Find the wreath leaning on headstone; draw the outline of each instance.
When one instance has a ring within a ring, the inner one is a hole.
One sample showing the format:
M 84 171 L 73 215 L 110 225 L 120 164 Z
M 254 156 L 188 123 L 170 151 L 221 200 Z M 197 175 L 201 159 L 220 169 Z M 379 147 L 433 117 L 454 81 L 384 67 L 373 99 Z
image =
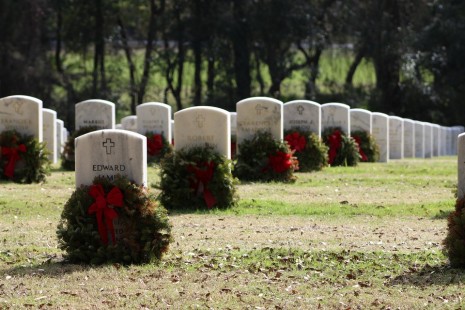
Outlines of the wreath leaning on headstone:
M 361 130 L 351 132 L 351 136 L 356 142 L 359 147 L 359 152 L 361 162 L 377 162 L 379 159 L 379 148 L 375 140 L 372 135 L 365 131 Z
M 125 177 L 117 175 L 112 182 L 105 177 L 96 177 L 91 186 L 82 186 L 74 191 L 63 210 L 57 230 L 60 248 L 66 252 L 65 256 L 70 262 L 98 264 L 106 263 L 139 264 L 159 261 L 168 249 L 169 244 L 172 240 L 171 229 L 166 210 L 156 202 L 155 197 L 149 193 L 147 188 L 132 183 Z M 118 219 L 119 227 L 114 226 L 114 219 Z
M 234 171 L 236 176 L 241 180 L 252 181 L 261 181 L 268 182 L 272 181 L 291 182 L 295 181 L 294 171 L 298 169 L 298 162 L 286 142 L 274 139 L 269 132 L 258 131 L 251 140 L 245 140 L 238 146 L 239 152 L 237 155 L 237 160 Z
M 448 217 L 448 232 L 446 237 L 443 243 L 444 248 L 443 251 L 445 255 L 449 258 L 450 265 L 455 268 L 465 268 L 465 198 L 457 199 L 455 207 L 455 211 L 451 213 Z
M 162 158 L 168 154 L 173 152 L 173 149 L 171 145 L 168 140 L 164 137 L 163 133 L 160 134 L 152 132 L 148 132 L 144 135 L 147 137 L 147 161 L 150 163 L 159 163 Z
M 216 208 L 221 209 L 225 209 L 237 206 L 238 198 L 236 187 L 238 180 L 233 177 L 231 169 L 233 168 L 231 161 L 214 150 L 212 146 L 207 144 L 203 147 L 184 148 L 167 155 L 161 162 L 160 171 L 161 178 L 160 182 L 157 186 L 161 191 L 158 197 L 162 205 L 169 210 L 203 210 Z
M 304 172 L 317 171 L 321 170 L 328 165 L 328 148 L 318 136 L 310 131 L 306 131 L 295 128 L 295 129 L 286 130 L 284 134 L 284 139 L 289 145 L 298 161 L 299 167 L 299 172 Z
M 355 140 L 347 135 L 341 128 L 337 127 L 330 127 L 325 129 L 322 135 L 323 140 L 329 148 L 328 155 L 328 159 L 330 166 L 356 166 L 360 159 L 359 150 Z
M 66 170 L 73 171 L 75 170 L 75 147 L 74 143 L 76 138 L 87 133 L 95 131 L 99 129 L 99 127 L 91 126 L 85 126 L 74 132 L 69 137 L 65 144 L 61 157 L 62 160 L 61 163 L 62 168 Z
M 10 130 L 0 133 L 0 178 L 10 180 L 19 183 L 37 183 L 45 181 L 50 172 L 50 161 L 48 157 L 49 153 L 44 143 L 38 142 L 38 140 L 31 135 L 23 135 L 14 130 Z

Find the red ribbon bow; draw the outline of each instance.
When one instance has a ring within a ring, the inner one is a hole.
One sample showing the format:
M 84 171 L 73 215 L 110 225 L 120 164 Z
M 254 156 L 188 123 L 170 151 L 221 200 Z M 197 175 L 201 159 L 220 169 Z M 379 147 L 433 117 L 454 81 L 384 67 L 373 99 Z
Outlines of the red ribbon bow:
M 187 170 L 195 175 L 195 179 L 191 181 L 191 188 L 198 194 L 203 194 L 204 201 L 210 210 L 216 202 L 216 199 L 208 188 L 208 184 L 213 177 L 214 170 L 215 166 L 214 162 L 211 161 L 207 163 L 197 164 L 196 166 L 192 165 L 188 165 Z
M 108 243 L 108 232 L 109 230 L 111 235 L 113 244 L 115 244 L 116 239 L 113 224 L 113 220 L 119 216 L 113 207 L 123 207 L 123 195 L 121 191 L 118 187 L 113 187 L 106 196 L 101 184 L 98 184 L 90 186 L 89 193 L 96 201 L 90 206 L 88 210 L 88 214 L 92 214 L 95 213 L 97 218 L 98 230 L 102 241 L 106 246 Z
M 306 143 L 306 141 L 305 136 L 301 135 L 297 132 L 294 132 L 285 136 L 285 140 L 287 141 L 290 146 L 291 149 L 296 151 L 297 152 L 303 151 L 305 149 L 307 141 Z
M 330 147 L 328 152 L 329 160 L 329 164 L 333 163 L 337 155 L 337 153 L 341 146 L 342 140 L 341 130 L 336 130 L 328 137 L 329 147 Z
M 15 169 L 16 163 L 20 158 L 20 152 L 25 153 L 27 150 L 25 144 L 21 144 L 16 147 L 3 147 L 1 148 L 2 152 L 2 155 L 8 157 L 8 163 L 5 165 L 4 170 L 4 175 L 11 179 L 14 175 L 14 171 Z
M 286 153 L 281 151 L 277 151 L 275 155 L 269 155 L 268 160 L 268 165 L 272 167 L 273 170 L 277 173 L 282 173 L 288 170 L 292 166 L 291 155 L 290 153 Z
M 352 136 L 356 142 L 359 148 L 359 153 L 362 160 L 363 161 L 365 162 L 368 161 L 368 158 L 364 152 L 361 147 L 361 138 L 359 136 L 355 135 L 356 136 Z
M 163 142 L 162 137 L 160 134 L 154 134 L 153 137 L 148 139 L 147 143 L 148 153 L 150 156 L 154 156 L 159 154 L 163 146 Z

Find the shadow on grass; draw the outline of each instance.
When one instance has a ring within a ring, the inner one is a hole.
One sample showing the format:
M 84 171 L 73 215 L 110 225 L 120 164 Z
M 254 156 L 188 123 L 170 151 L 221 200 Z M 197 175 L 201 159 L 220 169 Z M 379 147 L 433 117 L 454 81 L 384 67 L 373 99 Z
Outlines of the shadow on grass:
M 454 212 L 453 210 L 443 211 L 444 210 L 439 210 L 439 212 L 433 216 L 432 217 L 433 220 L 442 220 L 447 219 L 452 212 Z
M 108 267 L 110 265 L 96 265 L 74 264 L 57 258 L 55 259 L 50 259 L 44 262 L 28 266 L 15 266 L 11 268 L 7 269 L 0 270 L 0 277 L 5 279 L 5 276 L 17 276 L 21 277 L 26 276 L 44 276 L 52 278 L 59 278 L 66 274 L 85 271 L 92 269 L 96 269 Z
M 465 269 L 458 269 L 450 267 L 450 265 L 442 265 L 432 266 L 427 264 L 423 268 L 419 269 L 411 268 L 406 272 L 388 281 L 386 285 L 390 286 L 403 285 L 412 285 L 420 287 L 435 285 L 440 285 L 445 286 L 450 285 L 454 285 L 465 282 Z

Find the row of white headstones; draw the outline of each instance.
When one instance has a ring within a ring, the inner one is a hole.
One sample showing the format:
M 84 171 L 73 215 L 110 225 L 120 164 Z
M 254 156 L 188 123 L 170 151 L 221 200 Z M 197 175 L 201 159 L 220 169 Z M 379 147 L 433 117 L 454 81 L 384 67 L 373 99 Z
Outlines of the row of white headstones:
M 147 185 L 147 139 L 144 135 L 148 132 L 163 134 L 168 141 L 175 140 L 175 150 L 208 144 L 214 147 L 216 151 L 231 159 L 231 136 L 235 135 L 237 146 L 243 141 L 252 137 L 259 131 L 268 131 L 277 139 L 282 140 L 284 130 L 295 128 L 313 132 L 320 136 L 326 128 L 340 127 L 346 134 L 356 130 L 362 130 L 372 133 L 380 148 L 381 156 L 380 161 L 406 157 L 417 157 L 426 158 L 434 156 L 457 154 L 457 136 L 464 131 L 462 126 L 447 127 L 376 113 L 361 109 L 352 109 L 347 105 L 339 103 L 319 104 L 311 101 L 299 100 L 283 103 L 277 99 L 262 97 L 254 97 L 238 101 L 235 114 L 219 108 L 203 106 L 188 108 L 174 113 L 174 120 L 171 119 L 171 107 L 163 103 L 145 103 L 137 106 L 137 115 L 131 117 L 133 124 L 132 131 L 115 129 L 115 104 L 104 100 L 86 100 L 75 105 L 76 130 L 90 125 L 102 129 L 79 137 L 75 141 L 76 167 L 76 186 L 91 184 L 95 176 L 102 175 L 111 178 L 117 174 L 122 174 L 139 184 Z M 46 127 L 57 127 L 56 113 L 50 113 L 42 107 L 42 101 L 36 98 L 25 96 L 11 96 L 0 99 L 0 131 L 15 129 L 21 133 L 33 135 L 49 143 L 45 137 Z M 48 114 L 55 115 L 55 121 L 46 120 Z M 52 141 L 51 151 L 58 149 Z M 122 120 L 122 124 L 127 123 L 127 118 Z

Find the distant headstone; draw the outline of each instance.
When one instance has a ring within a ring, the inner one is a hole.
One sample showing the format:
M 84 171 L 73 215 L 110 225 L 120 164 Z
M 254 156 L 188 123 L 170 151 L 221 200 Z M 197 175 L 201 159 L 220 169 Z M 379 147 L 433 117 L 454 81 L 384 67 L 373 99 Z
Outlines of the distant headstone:
M 236 136 L 237 130 L 237 112 L 230 112 L 231 130 L 231 134 L 232 136 Z
M 96 127 L 99 129 L 115 129 L 115 104 L 111 102 L 103 100 L 95 99 L 88 100 L 75 104 L 75 125 L 76 131 L 84 127 L 90 127 L 88 126 Z
M 438 155 L 439 157 L 440 141 L 440 126 L 436 124 L 433 124 L 432 127 L 433 132 L 432 134 L 433 138 L 432 145 L 432 155 L 437 157 Z
M 57 141 L 56 148 L 56 152 L 59 159 L 60 155 L 63 151 L 64 145 L 66 142 L 65 134 L 64 121 L 59 119 L 57 119 L 56 122 L 56 137 Z
M 404 144 L 404 130 L 403 125 L 404 123 L 402 118 L 395 116 L 389 116 L 389 159 L 402 159 L 404 156 L 404 152 L 403 148 Z
M 404 157 L 407 158 L 411 158 L 415 157 L 415 121 L 414 121 L 410 119 L 405 119 L 403 120 L 404 132 Z
M 282 141 L 283 139 L 283 103 L 280 101 L 272 98 L 262 97 L 252 97 L 240 101 L 236 104 L 237 118 L 237 143 L 240 149 L 240 144 L 245 140 L 251 139 L 258 131 L 269 132 L 274 139 Z
M 338 127 L 342 129 L 346 135 L 350 135 L 350 119 L 349 112 L 350 108 L 348 105 L 340 103 L 327 103 L 321 105 L 321 114 L 322 116 L 321 121 L 322 133 L 326 128 Z
M 425 156 L 424 152 L 425 142 L 425 133 L 424 123 L 419 121 L 415 121 L 415 157 L 418 158 L 424 158 Z
M 10 130 L 15 130 L 23 135 L 33 135 L 39 142 L 43 142 L 43 129 L 42 106 L 42 101 L 36 98 L 27 96 L 16 95 L 2 98 L 0 100 L 0 132 Z
M 443 126 L 441 126 L 440 130 L 441 148 L 441 153 L 444 155 L 449 155 L 447 149 L 447 127 Z
M 465 196 L 465 133 L 460 133 L 457 139 L 458 153 L 458 175 L 457 194 L 457 198 L 462 200 Z
M 425 148 L 424 150 L 425 152 L 425 158 L 432 158 L 433 154 L 433 129 L 432 124 L 425 122 L 424 124 Z
M 290 130 L 294 128 L 299 129 L 303 131 L 308 131 L 313 133 L 321 137 L 321 105 L 315 102 L 306 100 L 296 100 L 285 103 L 283 106 L 283 112 L 284 130 Z
M 53 163 L 57 163 L 58 159 L 57 146 L 57 114 L 54 110 L 42 108 L 43 124 L 43 141 L 45 142 L 47 150 L 49 151 L 49 160 Z
M 373 112 L 372 115 L 372 134 L 379 148 L 380 155 L 379 162 L 389 162 L 389 116 L 383 113 Z
M 144 135 L 148 132 L 151 132 L 155 134 L 163 134 L 166 140 L 171 143 L 172 138 L 172 134 L 171 117 L 172 110 L 171 106 L 163 103 L 155 102 L 147 102 L 149 103 L 144 103 L 136 107 L 136 112 L 138 120 L 137 125 L 137 132 Z
M 133 115 L 128 115 L 130 116 L 123 117 L 121 120 L 122 129 L 130 131 L 137 132 L 137 120 L 138 120 L 137 116 Z
M 351 132 L 358 131 L 364 131 L 371 134 L 372 132 L 372 112 L 364 109 L 360 109 L 356 108 L 357 109 L 350 109 L 349 114 L 350 112 L 350 130 Z
M 453 155 L 453 129 L 451 127 L 447 127 L 446 137 L 447 145 L 447 154 L 449 155 Z
M 147 186 L 147 150 L 146 137 L 139 134 L 124 130 L 101 130 L 88 133 L 78 137 L 75 140 L 75 163 L 76 187 L 83 185 L 91 185 L 93 180 L 97 176 L 104 176 L 113 181 L 114 176 L 119 174 L 140 185 Z
M 452 155 L 458 154 L 458 148 L 457 141 L 458 137 L 460 134 L 465 132 L 465 128 L 462 126 L 454 126 L 452 127 L 453 131 L 452 148 Z
M 213 147 L 215 151 L 229 159 L 231 158 L 231 145 L 230 122 L 230 112 L 216 107 L 198 106 L 184 109 L 174 114 L 174 121 L 176 125 L 174 129 L 175 151 L 185 148 L 209 145 Z

